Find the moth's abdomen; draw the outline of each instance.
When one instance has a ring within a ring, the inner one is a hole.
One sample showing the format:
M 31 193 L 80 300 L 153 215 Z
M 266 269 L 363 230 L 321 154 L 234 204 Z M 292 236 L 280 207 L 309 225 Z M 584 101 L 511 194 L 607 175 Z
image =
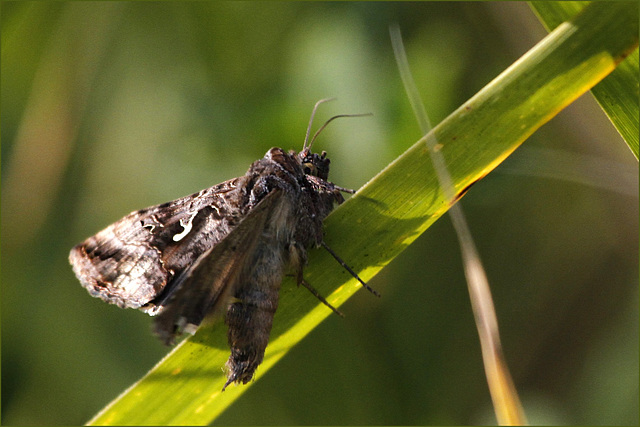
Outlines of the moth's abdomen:
M 228 326 L 228 340 L 231 350 L 231 354 L 226 364 L 228 380 L 225 387 L 232 382 L 245 383 L 251 380 L 256 369 L 262 361 L 268 343 L 274 315 L 278 305 L 279 292 L 288 253 L 286 242 L 270 239 L 263 235 L 251 258 L 243 270 L 234 297 L 234 302 L 229 307 L 226 314 L 226 322 Z
M 226 321 L 228 325 L 228 340 L 231 350 L 231 354 L 226 364 L 228 380 L 225 386 L 232 382 L 245 383 L 251 380 L 256 369 L 262 362 L 265 350 L 268 343 L 273 319 L 278 303 L 278 289 L 274 288 L 264 291 L 251 286 L 244 292 L 237 294 L 241 301 L 231 304 L 227 312 Z M 280 277 L 276 286 L 279 288 Z

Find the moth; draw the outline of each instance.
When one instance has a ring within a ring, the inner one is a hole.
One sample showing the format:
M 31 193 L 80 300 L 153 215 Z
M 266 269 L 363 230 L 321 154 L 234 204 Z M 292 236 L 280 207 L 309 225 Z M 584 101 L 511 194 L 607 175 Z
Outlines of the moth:
M 228 326 L 228 338 L 231 354 L 226 364 L 227 381 L 222 390 L 233 382 L 245 384 L 251 380 L 264 355 L 278 302 L 279 290 L 284 273 L 290 272 L 321 301 L 339 314 L 303 277 L 303 268 L 307 262 L 307 249 L 322 245 L 368 289 L 374 293 L 323 241 L 323 222 L 334 206 L 344 201 L 342 193 L 354 193 L 328 181 L 330 161 L 325 152 L 313 154 L 310 146 L 323 128 L 333 119 L 347 115 L 335 116 L 328 120 L 307 143 L 314 115 L 322 100 L 314 106 L 302 151 L 298 153 L 272 147 L 263 158 L 253 163 L 246 174 L 176 200 L 133 212 L 73 248 L 69 257 L 74 273 L 92 296 L 123 308 L 135 308 L 154 316 L 154 331 L 164 343 L 170 345 L 184 332 L 193 334 L 206 317 L 215 313 L 222 313 Z

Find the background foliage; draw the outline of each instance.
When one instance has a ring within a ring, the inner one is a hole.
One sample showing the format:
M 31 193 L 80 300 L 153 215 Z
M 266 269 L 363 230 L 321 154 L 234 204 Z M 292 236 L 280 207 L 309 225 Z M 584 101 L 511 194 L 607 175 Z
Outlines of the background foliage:
M 320 112 L 320 117 L 341 113 L 373 112 L 375 117 L 335 122 L 316 144 L 332 155 L 332 181 L 356 189 L 420 137 L 397 73 L 386 29 L 393 19 L 401 25 L 411 65 L 435 124 L 546 35 L 525 3 L 24 3 L 2 4 L 2 422 L 8 424 L 73 424 L 82 423 L 150 368 L 167 350 L 149 334 L 150 319 L 140 313 L 120 310 L 88 297 L 75 279 L 65 258 L 72 245 L 132 210 L 182 196 L 240 174 L 270 147 L 299 148 L 312 104 L 322 97 L 337 96 L 339 100 Z M 491 280 L 507 356 L 531 423 L 638 424 L 638 164 L 598 107 L 587 95 L 550 122 L 492 174 L 473 187 L 462 202 Z M 348 318 L 329 318 L 229 409 L 219 421 L 226 424 L 442 424 L 493 423 L 493 419 L 455 237 L 444 217 L 370 283 L 384 294 L 381 301 L 361 292 L 342 307 Z

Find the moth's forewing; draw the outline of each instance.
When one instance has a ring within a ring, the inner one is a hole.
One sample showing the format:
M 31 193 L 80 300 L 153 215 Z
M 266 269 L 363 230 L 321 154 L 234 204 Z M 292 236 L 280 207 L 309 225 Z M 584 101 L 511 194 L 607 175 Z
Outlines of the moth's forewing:
M 246 215 L 237 226 L 213 247 L 201 255 L 196 262 L 179 276 L 173 285 L 174 291 L 162 300 L 150 311 L 159 313 L 154 325 L 155 332 L 165 343 L 171 344 L 176 336 L 186 329 L 194 331 L 208 314 L 225 309 L 234 293 L 240 275 L 263 233 L 267 219 L 283 199 L 281 190 L 273 190 L 253 208 Z
M 124 308 L 140 308 L 171 289 L 173 281 L 203 253 L 222 239 L 234 225 L 232 218 L 237 217 L 238 206 L 235 195 L 239 177 L 174 201 L 154 206 L 131 213 L 73 248 L 70 253 L 69 260 L 77 277 L 91 295 Z
M 142 227 L 132 227 L 134 220 L 131 214 L 71 249 L 69 260 L 78 279 L 91 295 L 123 308 L 139 308 L 155 297 L 166 285 L 168 274 L 158 261 L 159 255 L 147 242 L 149 232 Z M 123 241 L 140 242 L 136 245 L 124 244 Z

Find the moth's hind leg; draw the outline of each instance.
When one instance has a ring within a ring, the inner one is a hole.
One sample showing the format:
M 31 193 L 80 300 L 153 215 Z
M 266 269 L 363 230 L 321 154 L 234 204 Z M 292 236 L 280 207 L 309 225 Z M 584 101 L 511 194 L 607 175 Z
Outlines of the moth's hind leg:
M 290 256 L 291 264 L 296 268 L 297 272 L 296 278 L 298 286 L 302 285 L 306 288 L 319 300 L 335 313 L 342 317 L 345 315 L 332 305 L 312 286 L 308 282 L 304 280 L 303 273 L 303 266 L 306 265 L 307 258 L 305 249 L 294 243 L 290 247 Z
M 328 302 L 320 293 L 301 277 L 300 273 L 298 280 L 298 285 L 302 284 L 305 287 L 318 299 L 337 314 L 342 317 L 345 315 Z M 302 273 L 302 271 L 299 272 Z

